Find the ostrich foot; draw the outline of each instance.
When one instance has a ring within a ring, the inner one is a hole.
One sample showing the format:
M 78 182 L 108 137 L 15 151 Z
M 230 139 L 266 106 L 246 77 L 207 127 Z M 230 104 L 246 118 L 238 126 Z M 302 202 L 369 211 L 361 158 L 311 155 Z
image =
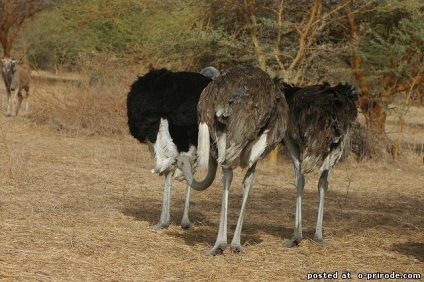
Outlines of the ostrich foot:
M 181 222 L 181 228 L 185 230 L 193 230 L 193 228 L 190 221 L 188 220 L 184 220 L 184 218 Z
M 160 222 L 156 224 L 151 226 L 154 229 L 164 229 L 168 228 L 170 224 L 168 223 Z
M 206 255 L 210 256 L 214 256 L 218 255 L 223 254 L 224 251 L 226 247 L 227 243 L 226 242 L 222 242 L 220 243 L 216 243 L 214 247 L 210 250 L 206 252 Z
M 233 253 L 237 253 L 244 254 L 246 253 L 240 244 L 231 244 L 230 248 Z
M 318 243 L 322 244 L 324 246 L 332 246 L 332 244 L 325 240 L 323 238 L 316 235 L 314 237 L 314 241 L 316 241 Z
M 299 245 L 302 240 L 302 237 L 298 237 L 294 236 L 293 238 L 287 241 L 283 244 L 284 247 L 289 248 L 294 247 Z

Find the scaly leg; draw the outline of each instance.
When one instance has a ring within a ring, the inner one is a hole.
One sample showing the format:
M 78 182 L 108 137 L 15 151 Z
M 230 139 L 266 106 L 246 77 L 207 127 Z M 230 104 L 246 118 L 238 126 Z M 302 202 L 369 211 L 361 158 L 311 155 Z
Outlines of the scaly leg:
M 191 187 L 188 185 L 187 184 L 186 193 L 185 203 L 183 217 L 181 223 L 181 227 L 184 229 L 191 229 L 191 223 L 189 219 L 189 215 L 190 197 Z
M 319 195 L 319 205 L 317 222 L 315 235 L 314 236 L 314 240 L 315 240 L 324 244 L 327 244 L 323 238 L 322 231 L 323 222 L 324 206 L 324 201 L 325 191 L 327 191 L 328 187 L 328 179 L 327 181 L 329 170 L 325 169 L 321 174 L 318 185 Z
M 224 185 L 224 189 L 222 201 L 220 220 L 219 229 L 217 237 L 216 242 L 213 248 L 206 253 L 208 255 L 215 255 L 222 254 L 226 247 L 227 243 L 227 221 L 228 203 L 228 199 L 229 191 L 233 176 L 233 172 L 231 168 L 228 169 L 224 168 L 222 170 L 222 180 Z
M 234 236 L 230 246 L 231 246 L 231 250 L 234 252 L 245 253 L 241 245 L 240 240 L 241 235 L 242 227 L 244 220 L 245 211 L 250 190 L 250 189 L 253 185 L 254 181 L 254 175 L 256 164 L 255 162 L 248 170 L 244 178 L 243 185 L 243 197 L 241 209 Z
M 297 246 L 301 241 L 303 237 L 302 230 L 302 198 L 305 182 L 304 176 L 301 172 L 300 155 L 300 151 L 297 145 L 286 135 L 284 138 L 285 143 L 291 156 L 294 165 L 295 171 L 295 184 L 297 191 L 296 205 L 295 218 L 295 224 L 293 236 L 290 240 L 285 242 L 284 245 L 286 247 L 290 247 Z
M 171 171 L 166 174 L 165 179 L 165 183 L 163 197 L 163 203 L 161 215 L 160 220 L 160 222 L 155 225 L 153 225 L 153 228 L 157 229 L 166 228 L 170 225 L 170 204 L 171 184 L 174 171 Z

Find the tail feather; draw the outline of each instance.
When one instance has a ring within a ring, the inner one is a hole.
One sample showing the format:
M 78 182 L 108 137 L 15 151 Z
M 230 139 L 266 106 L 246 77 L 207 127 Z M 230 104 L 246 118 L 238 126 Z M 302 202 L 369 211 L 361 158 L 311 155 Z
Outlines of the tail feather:
M 198 144 L 197 152 L 198 158 L 198 170 L 203 171 L 207 171 L 209 162 L 210 144 L 210 135 L 208 126 L 204 123 L 200 123 L 199 125 Z
M 152 172 L 162 173 L 170 168 L 178 154 L 177 148 L 173 141 L 171 136 L 169 132 L 169 125 L 167 119 L 161 119 L 160 126 L 157 137 L 157 140 L 154 144 L 154 154 L 156 161 L 156 167 Z
M 226 137 L 226 133 L 221 133 L 220 137 L 219 135 L 217 142 L 218 156 L 217 162 L 221 164 L 225 161 L 226 157 L 226 141 L 227 141 Z
M 358 100 L 359 94 L 356 92 L 354 87 L 349 84 L 343 84 L 339 83 L 339 84 L 332 88 L 336 91 L 344 95 L 346 95 L 354 104 Z

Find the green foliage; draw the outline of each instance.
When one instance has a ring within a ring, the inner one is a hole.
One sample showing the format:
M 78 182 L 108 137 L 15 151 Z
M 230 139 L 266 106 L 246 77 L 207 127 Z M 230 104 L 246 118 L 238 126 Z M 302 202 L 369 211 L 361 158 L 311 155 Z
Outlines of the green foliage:
M 423 47 L 423 5 L 420 0 L 395 0 L 373 1 L 367 9 L 361 10 L 369 1 L 359 1 L 346 5 L 347 0 L 324 1 L 309 31 L 306 30 L 311 8 L 316 1 L 276 0 L 229 1 L 211 0 L 90 0 L 60 1 L 55 7 L 40 14 L 27 25 L 21 37 L 21 46 L 25 44 L 31 63 L 43 69 L 54 69 L 58 67 L 73 69 L 94 58 L 115 57 L 126 60 L 130 63 L 182 69 L 198 69 L 211 64 L 221 68 L 238 63 L 250 63 L 258 66 L 261 57 L 270 73 L 283 72 L 285 78 L 299 77 L 299 82 L 318 80 L 352 80 L 349 63 L 352 47 L 346 15 L 349 9 L 354 12 L 361 29 L 359 50 L 363 58 L 364 71 L 374 82 L 376 77 L 392 71 L 404 77 L 422 69 Z M 300 49 L 300 32 L 306 32 L 304 50 Z M 253 42 L 252 33 L 257 35 L 258 47 Z
M 122 73 L 137 74 L 145 71 L 148 66 L 165 67 L 176 70 L 199 70 L 207 65 L 213 65 L 221 69 L 240 63 L 252 64 L 262 68 L 272 75 L 277 74 L 287 81 L 299 84 L 309 84 L 324 80 L 333 83 L 344 81 L 354 83 L 357 78 L 366 99 L 370 114 L 379 113 L 371 106 L 376 105 L 384 110 L 394 95 L 390 92 L 397 86 L 411 84 L 410 79 L 423 73 L 424 43 L 424 4 L 422 0 L 325 0 L 319 1 L 275 0 L 106 0 L 46 1 L 55 4 L 52 9 L 46 10 L 27 21 L 14 47 L 20 51 L 14 53 L 25 54 L 33 66 L 46 70 L 78 70 L 89 82 L 91 86 L 122 79 Z
M 202 1 L 161 1 L 155 4 L 155 9 L 150 9 L 145 18 L 144 27 L 143 51 L 149 55 L 150 63 L 161 61 L 173 61 L 178 60 L 187 61 L 193 64 L 200 60 L 204 53 L 207 52 L 207 46 L 210 39 L 209 35 L 204 32 L 202 16 L 206 7 Z
M 400 79 L 407 80 L 416 75 L 424 72 L 424 4 L 420 0 L 400 1 L 387 0 L 382 2 L 372 14 L 362 20 L 362 25 L 370 27 L 367 31 L 363 33 L 360 44 L 360 49 L 364 64 L 364 70 L 371 81 L 376 77 L 382 77 L 389 74 Z M 370 84 L 377 93 L 383 85 L 377 81 L 377 83 Z
M 53 9 L 42 14 L 28 26 L 25 32 L 25 36 L 32 46 L 29 55 L 34 64 L 42 68 L 53 68 L 59 65 L 69 68 L 77 66 L 83 54 L 114 54 L 119 57 L 126 57 L 135 60 L 144 60 L 146 64 L 162 61 L 180 60 L 184 58 L 190 62 L 200 57 L 202 53 L 200 49 L 205 47 L 207 39 L 202 29 L 202 1 L 190 1 L 118 0 L 95 0 L 89 1 L 78 0 L 74 1 L 65 1 Z
M 108 52 L 127 53 L 134 49 L 138 51 L 136 43 L 140 40 L 140 27 L 142 23 L 138 16 L 144 13 L 143 5 L 139 1 L 131 0 L 120 1 L 100 0 L 87 1 L 81 0 L 75 1 L 65 1 L 54 9 L 41 14 L 26 30 L 30 41 L 33 46 L 31 53 L 31 58 L 36 64 L 42 68 L 51 67 L 55 65 L 75 66 L 78 61 L 79 56 L 84 53 L 99 52 Z
M 344 1 L 323 1 L 323 5 L 317 11 L 310 27 L 307 26 L 311 11 L 315 1 L 298 1 L 294 0 L 276 1 L 272 0 L 256 1 L 227 1 L 213 0 L 211 12 L 213 37 L 217 45 L 216 57 L 224 64 L 234 64 L 235 61 L 261 65 L 260 60 L 265 61 L 265 69 L 270 73 L 279 74 L 286 80 L 301 83 L 307 83 L 325 78 L 327 80 L 350 80 L 350 74 L 343 70 L 341 75 L 341 69 L 347 70 L 349 66 L 344 63 L 344 58 L 349 55 L 349 32 L 346 38 L 346 10 L 341 8 Z M 253 41 L 254 35 L 258 42 L 256 46 Z M 304 42 L 300 43 L 302 34 L 304 33 Z

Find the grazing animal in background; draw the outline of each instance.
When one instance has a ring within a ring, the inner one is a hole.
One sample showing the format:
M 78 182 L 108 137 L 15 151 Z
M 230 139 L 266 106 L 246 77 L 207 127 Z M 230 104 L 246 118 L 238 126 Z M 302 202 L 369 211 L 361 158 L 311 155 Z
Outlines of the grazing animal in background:
M 25 63 L 18 63 L 14 60 L 9 58 L 2 58 L 2 74 L 6 89 L 7 95 L 7 109 L 6 116 L 17 115 L 22 103 L 23 99 L 22 90 L 25 90 L 26 96 L 26 104 L 25 108 L 27 114 L 28 113 L 29 107 L 29 86 L 31 79 L 31 70 L 29 66 Z
M 318 163 L 322 166 L 320 168 L 321 174 L 318 185 L 319 195 L 319 208 L 314 240 L 325 243 L 322 233 L 324 206 L 324 195 L 328 187 L 328 175 L 330 170 L 341 158 L 347 141 L 349 129 L 357 116 L 356 102 L 359 96 L 349 84 L 339 84 L 333 87 L 326 83 L 304 87 L 296 87 L 279 81 L 280 89 L 284 92 L 289 108 L 289 115 L 288 126 L 284 141 L 291 156 L 295 170 L 295 185 L 297 189 L 297 195 L 294 233 L 292 239 L 283 244 L 287 247 L 298 245 L 302 239 L 302 218 L 301 214 L 302 198 L 305 182 L 304 174 L 312 172 Z
M 182 179 L 183 175 L 174 164 L 178 155 L 186 155 L 194 165 L 195 164 L 197 141 L 198 137 L 197 106 L 201 91 L 213 80 L 198 73 L 186 72 L 173 72 L 164 69 L 153 69 L 143 76 L 138 78 L 132 85 L 127 98 L 127 104 L 128 124 L 131 135 L 142 143 L 147 143 L 157 164 L 152 172 L 165 176 L 165 181 L 162 210 L 159 223 L 153 226 L 157 228 L 167 228 L 170 223 L 170 198 L 172 178 Z M 190 195 L 190 187 L 188 186 L 186 192 L 186 199 L 183 217 L 181 224 L 182 228 L 187 229 L 192 227 L 188 215 Z M 215 175 L 211 175 L 206 186 L 210 186 L 213 181 Z
M 224 188 L 218 236 L 214 247 L 206 254 L 215 255 L 222 253 L 227 245 L 227 221 L 228 197 L 234 169 L 239 166 L 247 169 L 243 182 L 243 196 L 242 205 L 234 236 L 230 246 L 232 251 L 244 253 L 240 240 L 245 210 L 250 189 L 253 185 L 256 163 L 270 152 L 282 139 L 285 133 L 288 114 L 288 107 L 283 95 L 270 76 L 258 68 L 249 66 L 237 66 L 223 73 L 206 87 L 202 93 L 198 106 L 199 118 L 198 169 L 206 169 L 210 160 L 210 153 L 222 167 L 222 179 Z M 188 164 L 190 163 L 187 157 L 181 156 L 177 163 L 182 169 L 190 186 L 197 182 L 192 176 Z

